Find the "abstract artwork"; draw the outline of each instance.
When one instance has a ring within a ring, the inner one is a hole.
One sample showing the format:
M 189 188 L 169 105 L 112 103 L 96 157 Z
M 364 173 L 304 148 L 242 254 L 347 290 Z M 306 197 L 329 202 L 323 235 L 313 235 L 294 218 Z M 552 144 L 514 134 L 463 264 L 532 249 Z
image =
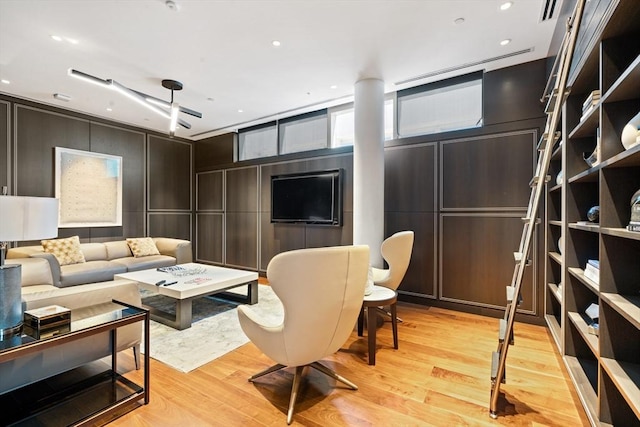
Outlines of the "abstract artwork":
M 55 195 L 59 200 L 59 228 L 122 226 L 122 157 L 59 147 L 55 147 Z

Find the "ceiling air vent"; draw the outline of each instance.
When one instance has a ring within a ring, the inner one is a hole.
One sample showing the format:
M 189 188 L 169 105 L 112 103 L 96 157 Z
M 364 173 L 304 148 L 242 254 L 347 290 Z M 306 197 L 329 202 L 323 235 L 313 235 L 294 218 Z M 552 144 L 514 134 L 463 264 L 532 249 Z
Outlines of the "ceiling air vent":
M 556 6 L 558 5 L 556 4 L 561 2 L 561 0 L 544 0 L 541 15 L 541 22 L 543 22 L 554 18 L 555 16 L 554 14 L 557 9 Z

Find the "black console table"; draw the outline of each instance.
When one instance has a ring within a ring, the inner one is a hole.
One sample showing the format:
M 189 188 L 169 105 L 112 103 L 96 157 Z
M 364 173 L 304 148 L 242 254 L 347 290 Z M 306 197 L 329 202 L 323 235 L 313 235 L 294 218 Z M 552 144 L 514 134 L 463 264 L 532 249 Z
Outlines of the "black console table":
M 100 333 L 109 332 L 111 336 L 111 368 L 98 373 L 85 374 L 74 374 L 73 370 L 0 395 L 0 425 L 17 425 L 66 426 L 98 425 L 109 422 L 115 417 L 136 408 L 140 401 L 149 404 L 149 311 L 142 308 L 115 301 L 71 311 L 70 330 L 48 338 L 36 339 L 27 335 L 23 335 L 11 341 L 0 341 L 0 363 L 18 359 L 33 353 Z M 142 387 L 117 373 L 117 356 L 116 345 L 118 327 L 143 321 L 144 329 L 144 383 Z

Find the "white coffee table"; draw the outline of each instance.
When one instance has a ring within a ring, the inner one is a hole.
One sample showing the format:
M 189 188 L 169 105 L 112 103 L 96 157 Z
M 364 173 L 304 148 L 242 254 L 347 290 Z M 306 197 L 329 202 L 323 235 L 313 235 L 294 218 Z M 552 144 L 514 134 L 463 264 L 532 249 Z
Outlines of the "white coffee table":
M 192 321 L 192 300 L 196 298 L 220 293 L 239 286 L 248 285 L 247 297 L 245 303 L 254 304 L 258 302 L 258 273 L 254 272 L 195 263 L 188 263 L 177 266 L 189 270 L 200 269 L 202 272 L 185 276 L 176 276 L 170 273 L 151 269 L 114 275 L 114 279 L 125 279 L 137 282 L 142 289 L 148 290 L 165 296 L 174 299 L 176 303 L 175 316 L 158 308 L 147 306 L 153 320 L 167 325 L 179 330 L 190 328 Z M 177 282 L 167 286 L 159 286 L 155 284 L 163 280 L 167 283 Z

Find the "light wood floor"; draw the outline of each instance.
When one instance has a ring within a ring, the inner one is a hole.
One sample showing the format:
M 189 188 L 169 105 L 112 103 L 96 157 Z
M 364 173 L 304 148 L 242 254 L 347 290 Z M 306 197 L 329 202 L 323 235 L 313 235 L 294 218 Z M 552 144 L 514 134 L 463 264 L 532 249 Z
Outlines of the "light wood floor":
M 498 320 L 454 311 L 399 303 L 398 315 L 405 321 L 398 326 L 399 349 L 394 351 L 390 323 L 385 323 L 378 331 L 376 367 L 367 365 L 366 336 L 360 339 L 355 332 L 341 350 L 324 363 L 357 384 L 359 391 L 346 389 L 313 369 L 307 368 L 292 425 L 307 426 L 462 426 L 520 425 L 525 426 L 587 426 L 588 422 L 550 335 L 544 327 L 515 323 L 515 345 L 510 348 L 507 366 L 507 383 L 501 388 L 505 394 L 504 410 L 496 421 L 488 416 L 490 389 L 490 358 L 497 345 Z M 258 383 L 247 382 L 248 377 L 274 364 L 250 343 L 188 374 L 179 372 L 152 359 L 151 364 L 151 402 L 112 422 L 110 426 L 251 426 L 286 425 L 286 413 L 293 374 L 290 369 L 263 377 Z M 141 384 L 141 371 L 132 371 L 126 375 Z M 124 370 L 131 369 L 131 357 L 120 357 Z

